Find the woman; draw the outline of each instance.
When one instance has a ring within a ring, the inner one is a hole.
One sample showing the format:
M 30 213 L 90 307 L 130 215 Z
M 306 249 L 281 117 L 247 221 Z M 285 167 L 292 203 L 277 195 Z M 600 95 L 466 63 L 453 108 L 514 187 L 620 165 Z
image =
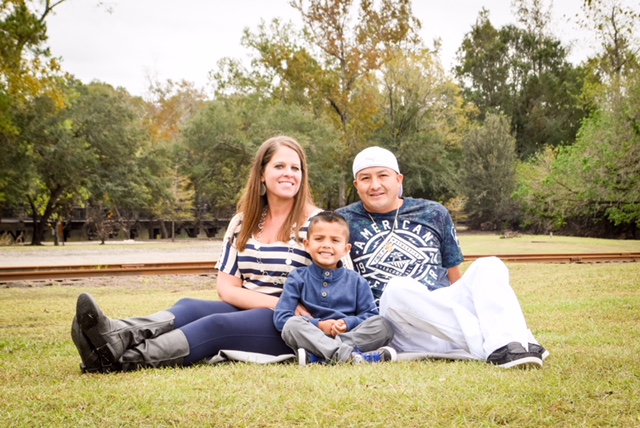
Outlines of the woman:
M 256 156 L 242 197 L 238 204 L 238 212 L 231 221 L 224 239 L 218 266 L 217 290 L 222 301 L 208 301 L 192 299 L 182 299 L 171 308 L 147 317 L 113 320 L 104 315 L 93 298 L 85 292 L 79 296 L 72 326 L 72 338 L 83 361 L 82 368 L 85 372 L 127 371 L 145 367 L 188 366 L 218 353 L 222 348 L 275 355 L 290 353 L 290 349 L 283 341 L 273 324 L 273 312 L 287 276 L 295 268 L 311 264 L 311 260 L 302 244 L 309 218 L 320 211 L 313 203 L 309 187 L 306 157 L 301 146 L 292 138 L 281 136 L 272 138 L 263 143 Z M 309 314 L 301 305 L 295 314 Z

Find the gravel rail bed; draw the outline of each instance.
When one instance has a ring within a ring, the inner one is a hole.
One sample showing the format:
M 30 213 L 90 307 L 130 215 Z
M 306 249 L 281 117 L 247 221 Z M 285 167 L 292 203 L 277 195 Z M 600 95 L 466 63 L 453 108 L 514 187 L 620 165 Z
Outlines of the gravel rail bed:
M 24 245 L 20 246 L 0 247 L 0 266 L 7 267 L 57 266 L 68 265 L 95 265 L 182 262 L 217 261 L 222 247 L 222 240 L 189 240 L 172 242 L 159 241 L 107 241 L 105 245 L 101 245 L 97 242 L 77 242 L 67 243 L 63 246 L 55 246 L 50 243 L 35 247 Z M 72 280 L 25 281 L 0 283 L 0 288 L 23 288 L 57 286 L 104 287 L 109 286 L 136 287 L 152 285 L 161 287 L 198 288 L 215 286 L 216 274 L 208 275 L 148 275 L 87 278 Z
M 146 263 L 217 261 L 223 244 L 220 240 L 195 240 L 191 241 L 126 241 L 108 241 L 105 245 L 101 245 L 97 242 L 80 242 L 68 243 L 63 246 L 54 246 L 49 243 L 45 245 L 32 247 L 27 245 L 4 247 L 0 247 L 0 266 L 9 267 L 80 265 L 135 264 Z

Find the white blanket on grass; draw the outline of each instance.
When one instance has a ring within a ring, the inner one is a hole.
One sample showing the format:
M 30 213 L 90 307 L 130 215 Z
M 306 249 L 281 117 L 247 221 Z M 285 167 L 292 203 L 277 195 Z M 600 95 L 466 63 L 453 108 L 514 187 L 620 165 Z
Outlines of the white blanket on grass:
M 207 361 L 208 364 L 215 364 L 233 362 L 242 362 L 260 364 L 291 363 L 297 362 L 297 358 L 295 354 L 284 354 L 275 356 L 266 354 L 233 350 L 221 350 L 218 354 Z M 469 360 L 474 359 L 467 353 L 462 351 L 458 353 L 454 352 L 445 354 L 441 353 L 432 353 L 406 352 L 397 354 L 397 362 L 436 359 L 459 360 Z

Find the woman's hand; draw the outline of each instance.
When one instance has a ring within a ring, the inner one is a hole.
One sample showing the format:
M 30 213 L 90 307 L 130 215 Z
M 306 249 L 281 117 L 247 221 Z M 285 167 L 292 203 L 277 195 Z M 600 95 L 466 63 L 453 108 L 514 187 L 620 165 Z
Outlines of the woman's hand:
M 298 304 L 295 311 L 295 315 L 297 316 L 301 316 L 313 318 L 312 317 L 310 313 L 303 304 Z

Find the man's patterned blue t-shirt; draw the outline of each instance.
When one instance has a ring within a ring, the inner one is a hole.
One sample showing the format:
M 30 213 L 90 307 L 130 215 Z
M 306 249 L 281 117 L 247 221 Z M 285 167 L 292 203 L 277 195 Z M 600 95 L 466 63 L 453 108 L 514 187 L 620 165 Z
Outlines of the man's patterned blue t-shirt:
M 361 201 L 338 210 L 350 223 L 352 249 L 350 255 L 356 271 L 366 278 L 372 289 L 377 302 L 391 277 L 412 277 L 432 290 L 450 285 L 448 278 L 448 268 L 458 266 L 464 259 L 460 247 L 455 227 L 448 211 L 444 206 L 436 202 L 422 199 L 404 198 L 404 203 L 399 211 L 395 228 L 393 227 L 396 211 L 383 214 L 367 213 Z

